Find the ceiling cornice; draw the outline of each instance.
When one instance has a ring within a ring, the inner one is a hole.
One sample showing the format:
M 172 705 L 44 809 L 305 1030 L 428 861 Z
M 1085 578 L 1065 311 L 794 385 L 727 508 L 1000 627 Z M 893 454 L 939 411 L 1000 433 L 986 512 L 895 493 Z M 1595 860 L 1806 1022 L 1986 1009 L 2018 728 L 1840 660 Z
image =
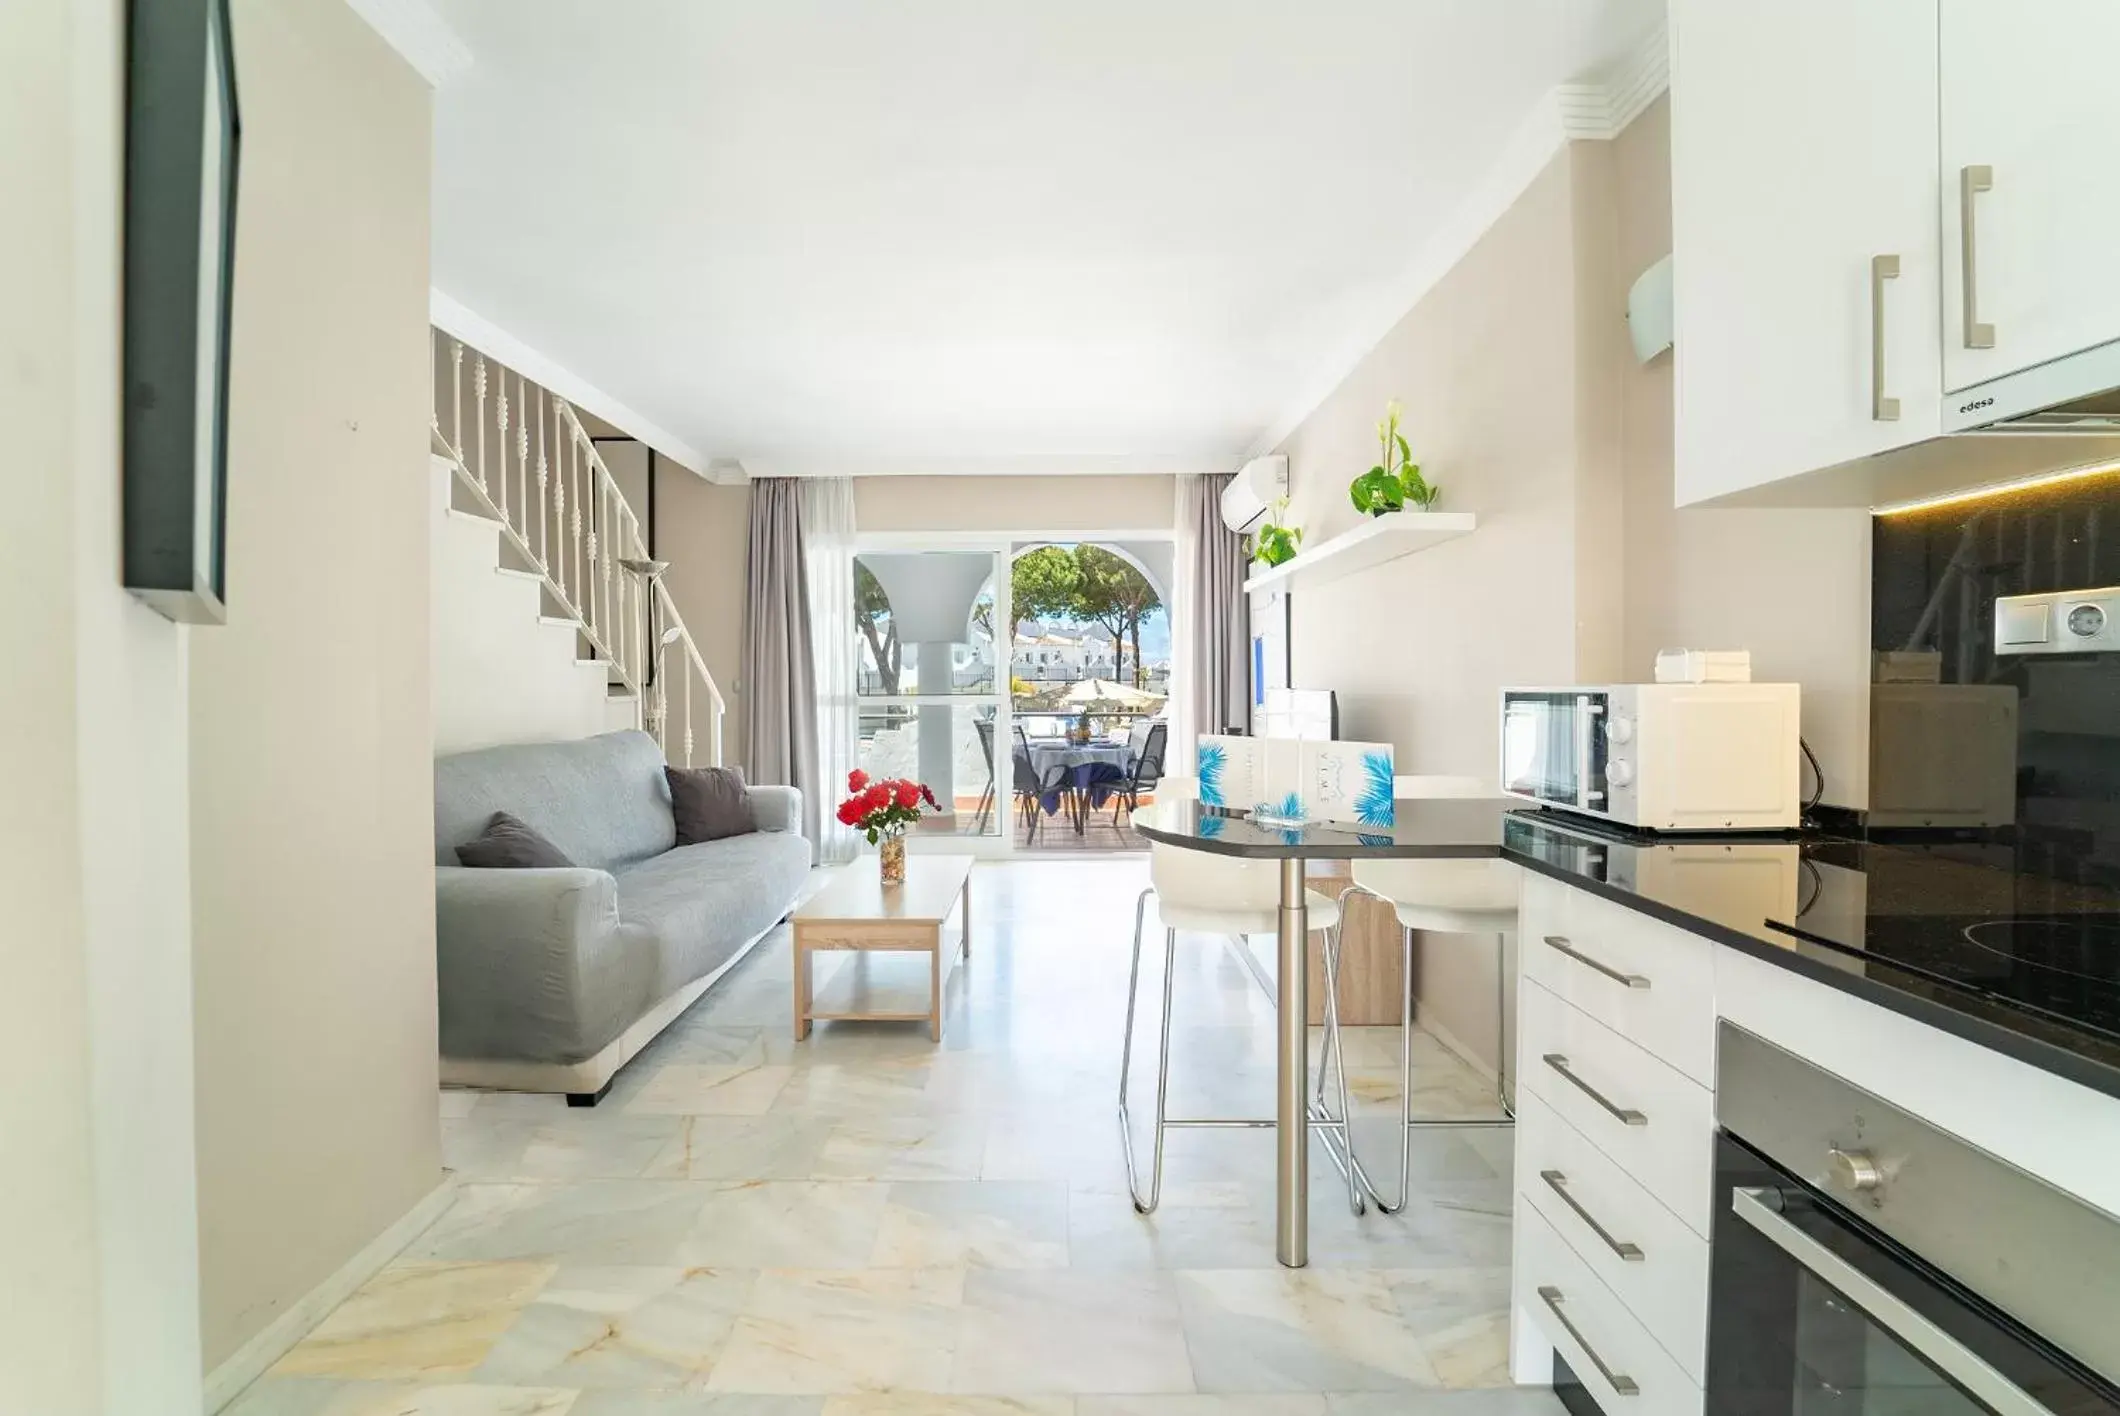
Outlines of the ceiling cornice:
M 350 7 L 436 89 L 472 66 L 473 56 L 468 46 L 428 0 L 346 0 Z
M 1383 312 L 1352 330 L 1336 352 L 1263 435 L 1251 444 L 1239 461 L 1275 451 L 1334 392 L 1380 342 L 1475 245 L 1571 140 L 1612 140 L 1668 87 L 1668 36 L 1660 24 L 1634 50 L 1590 81 L 1555 86 L 1535 105 L 1476 188 L 1456 208 L 1374 307 Z

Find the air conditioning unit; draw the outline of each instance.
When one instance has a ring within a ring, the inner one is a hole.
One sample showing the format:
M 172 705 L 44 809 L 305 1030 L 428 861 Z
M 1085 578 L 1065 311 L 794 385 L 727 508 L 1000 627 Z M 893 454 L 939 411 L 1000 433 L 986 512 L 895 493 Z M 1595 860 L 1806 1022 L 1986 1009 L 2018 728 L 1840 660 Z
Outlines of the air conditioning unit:
M 1288 496 L 1288 458 L 1282 454 L 1253 458 L 1241 467 L 1223 491 L 1220 504 L 1221 518 L 1232 531 L 1247 532 L 1263 520 L 1274 504 Z

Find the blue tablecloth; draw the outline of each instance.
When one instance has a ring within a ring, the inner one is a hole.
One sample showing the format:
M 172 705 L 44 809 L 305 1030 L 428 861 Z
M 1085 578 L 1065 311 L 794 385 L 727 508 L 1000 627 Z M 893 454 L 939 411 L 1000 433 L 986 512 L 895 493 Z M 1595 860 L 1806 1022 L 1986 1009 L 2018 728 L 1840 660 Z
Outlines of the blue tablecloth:
M 1092 807 L 1102 807 L 1116 787 L 1126 779 L 1128 748 L 1124 743 L 1093 743 L 1085 745 L 1033 743 L 1030 748 L 1032 763 L 1041 780 L 1054 780 L 1057 786 L 1041 796 L 1041 805 L 1048 815 L 1057 814 L 1066 791 L 1086 794 Z

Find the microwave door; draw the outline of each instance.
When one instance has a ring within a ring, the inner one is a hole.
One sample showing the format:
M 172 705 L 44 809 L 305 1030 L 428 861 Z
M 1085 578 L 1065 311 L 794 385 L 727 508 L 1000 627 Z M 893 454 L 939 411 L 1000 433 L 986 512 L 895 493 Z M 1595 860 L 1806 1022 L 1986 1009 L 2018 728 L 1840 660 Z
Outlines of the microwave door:
M 1503 786 L 1506 791 L 1557 806 L 1586 807 L 1592 803 L 1587 793 L 1591 726 L 1588 696 L 1560 693 L 1513 694 L 1505 702 L 1503 728 Z

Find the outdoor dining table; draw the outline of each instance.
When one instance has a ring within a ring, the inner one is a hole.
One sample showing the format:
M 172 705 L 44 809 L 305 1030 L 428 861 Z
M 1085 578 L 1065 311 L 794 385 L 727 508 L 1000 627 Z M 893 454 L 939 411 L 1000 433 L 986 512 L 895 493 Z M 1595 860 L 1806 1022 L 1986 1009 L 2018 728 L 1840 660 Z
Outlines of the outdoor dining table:
M 1280 862 L 1279 904 L 1274 992 L 1277 1013 L 1276 1252 L 1281 1265 L 1300 1268 L 1307 1263 L 1309 1127 L 1308 1095 L 1307 918 L 1304 863 L 1309 860 L 1355 861 L 1379 858 L 1482 858 L 1502 855 L 1503 828 L 1514 803 L 1499 799 L 1401 799 L 1394 803 L 1395 824 L 1388 827 L 1322 823 L 1284 827 L 1189 799 L 1166 799 L 1143 807 L 1133 818 L 1136 830 L 1156 846 Z
M 1070 817 L 1078 834 L 1083 831 L 1090 793 L 1099 779 L 1097 768 L 1101 765 L 1109 765 L 1114 771 L 1103 776 L 1103 781 L 1115 783 L 1123 779 L 1129 766 L 1129 747 L 1123 742 L 1099 741 L 1079 745 L 1063 742 L 1042 743 L 1033 739 L 1029 748 L 1033 766 L 1042 782 L 1059 775 L 1052 796 L 1055 800 L 1045 808 L 1050 815 L 1058 812 L 1060 793 L 1068 793 L 1075 805 Z

